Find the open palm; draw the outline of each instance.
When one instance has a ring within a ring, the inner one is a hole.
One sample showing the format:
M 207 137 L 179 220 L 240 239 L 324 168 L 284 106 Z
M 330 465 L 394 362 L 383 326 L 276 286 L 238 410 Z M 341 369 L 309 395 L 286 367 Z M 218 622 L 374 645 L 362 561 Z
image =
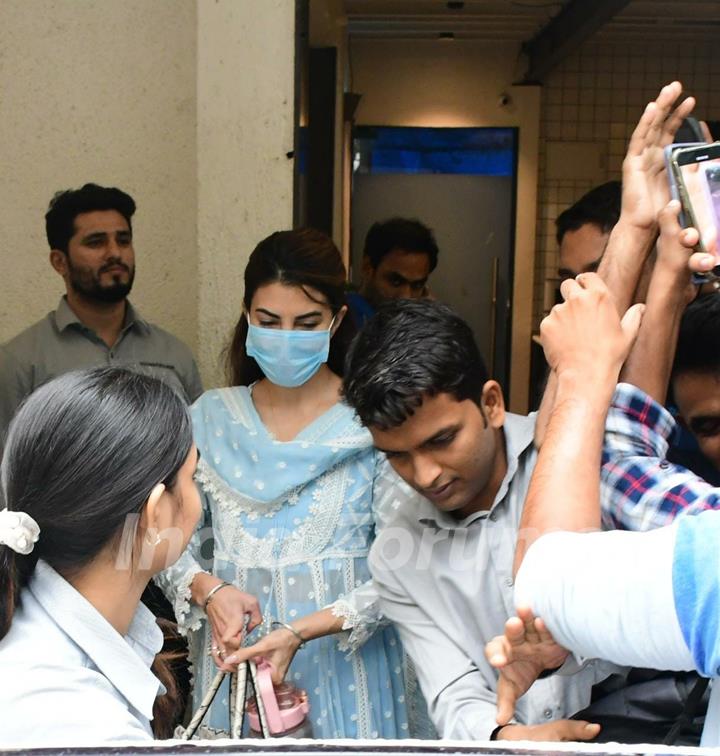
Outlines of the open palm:
M 518 608 L 518 616 L 511 618 L 506 622 L 504 635 L 496 637 L 486 645 L 486 656 L 491 665 L 500 670 L 497 693 L 497 722 L 502 725 L 506 724 L 512 719 L 517 701 L 546 670 L 552 670 L 562 666 L 568 655 L 568 651 L 556 642 L 541 619 L 536 618 L 528 607 Z

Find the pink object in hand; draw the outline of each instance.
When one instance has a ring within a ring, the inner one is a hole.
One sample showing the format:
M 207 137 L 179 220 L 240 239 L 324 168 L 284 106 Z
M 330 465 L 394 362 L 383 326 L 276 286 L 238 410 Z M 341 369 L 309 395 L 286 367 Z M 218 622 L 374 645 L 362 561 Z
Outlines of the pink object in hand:
M 306 691 L 297 688 L 290 683 L 284 682 L 277 686 L 273 685 L 271 676 L 273 669 L 272 663 L 264 659 L 259 659 L 256 665 L 257 671 L 258 691 L 263 703 L 270 733 L 274 737 L 289 735 L 296 737 L 311 737 L 312 733 L 307 716 L 310 708 Z M 256 733 L 261 733 L 261 726 L 257 708 L 257 702 L 253 699 L 249 699 L 247 706 L 247 712 L 251 729 Z M 307 723 L 307 727 L 303 727 L 303 723 Z

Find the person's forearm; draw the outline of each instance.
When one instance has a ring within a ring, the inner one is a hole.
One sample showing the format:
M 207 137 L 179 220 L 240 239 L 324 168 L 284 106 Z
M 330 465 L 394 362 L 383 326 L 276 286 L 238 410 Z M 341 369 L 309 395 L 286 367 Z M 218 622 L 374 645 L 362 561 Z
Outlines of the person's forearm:
M 655 243 L 657 236 L 656 227 L 639 228 L 621 217 L 611 234 L 598 270 L 600 276 L 609 288 L 621 318 L 631 305 L 647 259 Z M 537 448 L 541 446 L 545 437 L 549 420 L 555 404 L 557 386 L 555 373 L 550 372 L 537 416 L 534 441 Z
M 534 445 L 539 449 L 543 443 L 547 430 L 548 423 L 554 407 L 557 389 L 557 377 L 554 371 L 550 371 L 548 377 L 536 420 L 534 438 Z
M 527 549 L 541 534 L 554 530 L 581 530 L 600 528 L 599 479 L 605 419 L 617 378 L 615 371 L 598 366 L 594 373 L 558 375 L 555 403 L 545 437 L 531 481 L 521 519 L 514 564 L 514 573 L 518 570 Z
M 628 310 L 632 303 L 646 260 L 657 239 L 657 231 L 655 227 L 647 228 L 640 228 L 627 221 L 621 216 L 611 234 L 597 273 L 603 278 L 614 298 L 618 311 L 621 316 Z
M 601 658 L 620 665 L 681 670 L 693 669 L 693 657 L 683 637 L 676 614 L 673 586 L 675 529 L 665 527 L 644 533 L 613 531 L 588 534 L 557 533 L 546 536 L 532 548 L 516 578 L 515 599 L 518 604 L 530 606 L 537 617 L 541 617 L 557 642 L 583 658 Z
M 332 608 L 328 607 L 293 621 L 290 624 L 305 642 L 317 638 L 341 632 L 343 627 L 343 618 L 333 615 Z
M 674 358 L 680 323 L 686 303 L 686 287 L 689 283 L 689 278 L 686 272 L 679 273 L 664 268 L 661 259 L 656 265 L 649 289 L 646 308 L 639 334 L 621 374 L 621 380 L 634 385 L 641 389 L 662 405 L 665 401 Z
M 205 602 L 208 594 L 211 589 L 223 582 L 221 579 L 207 572 L 199 572 L 194 576 L 190 586 L 192 602 L 197 606 L 204 608 Z

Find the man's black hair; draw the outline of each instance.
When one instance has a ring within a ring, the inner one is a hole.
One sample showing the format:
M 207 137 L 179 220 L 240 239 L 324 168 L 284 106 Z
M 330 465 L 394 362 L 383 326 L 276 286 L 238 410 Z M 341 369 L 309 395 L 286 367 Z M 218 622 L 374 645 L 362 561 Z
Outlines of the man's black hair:
M 116 210 L 127 221 L 129 229 L 132 230 L 131 219 L 136 209 L 136 204 L 131 196 L 116 187 L 103 187 L 91 182 L 76 190 L 71 189 L 58 192 L 53 196 L 45 216 L 47 240 L 51 249 L 58 249 L 67 254 L 69 241 L 75 232 L 75 218 L 81 214 L 96 211 Z
M 596 226 L 604 233 L 609 233 L 617 223 L 620 215 L 621 205 L 621 181 L 610 181 L 590 190 L 571 206 L 562 212 L 556 219 L 556 233 L 557 243 L 560 244 L 565 234 L 569 231 L 574 231 L 586 224 L 590 223 Z
M 396 248 L 407 252 L 428 254 L 431 272 L 437 267 L 438 247 L 432 231 L 418 220 L 395 217 L 384 221 L 375 223 L 369 230 L 366 236 L 363 255 L 369 258 L 372 268 L 377 268 L 383 258 Z
M 703 373 L 720 373 L 720 293 L 714 292 L 697 297 L 686 309 L 681 320 L 676 354 L 673 369 L 673 376 L 690 372 Z
M 422 404 L 424 397 L 447 393 L 459 401 L 470 399 L 480 406 L 483 386 L 488 379 L 488 374 L 469 325 L 448 307 L 437 302 L 426 300 L 395 300 L 382 305 L 352 342 L 346 361 L 344 395 L 347 402 L 355 410 L 363 425 L 376 427 L 384 430 L 401 425 Z

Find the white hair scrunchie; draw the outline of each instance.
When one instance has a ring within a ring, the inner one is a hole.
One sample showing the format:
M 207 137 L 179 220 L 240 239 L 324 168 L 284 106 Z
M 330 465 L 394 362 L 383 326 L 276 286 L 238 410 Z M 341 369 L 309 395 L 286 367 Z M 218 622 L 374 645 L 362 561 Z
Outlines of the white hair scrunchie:
M 36 521 L 29 515 L 20 511 L 11 511 L 3 508 L 0 512 L 0 544 L 4 544 L 17 553 L 26 555 L 32 552 L 34 545 L 39 540 L 40 529 Z

